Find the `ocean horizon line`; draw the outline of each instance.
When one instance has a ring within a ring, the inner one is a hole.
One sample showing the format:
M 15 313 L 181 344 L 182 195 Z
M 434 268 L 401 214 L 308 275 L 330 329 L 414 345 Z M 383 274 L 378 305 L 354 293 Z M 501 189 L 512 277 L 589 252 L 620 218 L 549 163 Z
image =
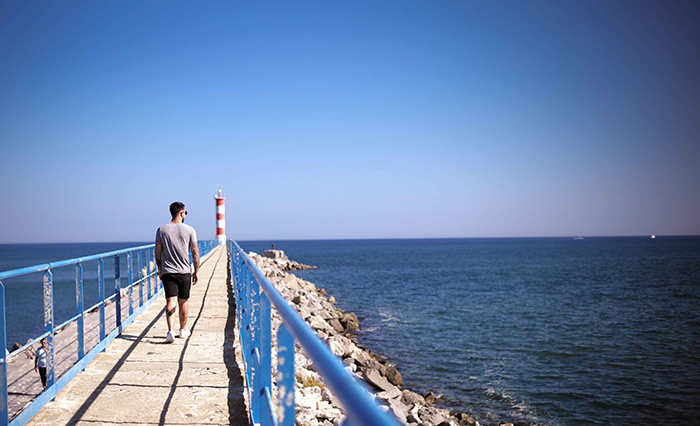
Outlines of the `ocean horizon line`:
M 547 236 L 509 236 L 487 237 L 387 237 L 365 238 L 295 238 L 273 239 L 266 238 L 260 239 L 235 239 L 235 241 L 244 242 L 295 242 L 306 241 L 310 242 L 317 241 L 321 242 L 326 241 L 429 241 L 443 240 L 447 241 L 454 240 L 506 240 L 529 239 L 576 239 L 580 237 L 583 239 L 592 238 L 651 238 L 652 235 L 656 238 L 695 238 L 700 237 L 700 234 L 653 234 L 627 235 L 588 235 L 583 234 L 579 235 Z M 1 242 L 0 246 L 23 245 L 52 245 L 75 244 L 131 244 L 138 245 L 149 244 L 153 240 L 127 241 L 111 240 L 109 241 L 73 241 L 51 242 Z

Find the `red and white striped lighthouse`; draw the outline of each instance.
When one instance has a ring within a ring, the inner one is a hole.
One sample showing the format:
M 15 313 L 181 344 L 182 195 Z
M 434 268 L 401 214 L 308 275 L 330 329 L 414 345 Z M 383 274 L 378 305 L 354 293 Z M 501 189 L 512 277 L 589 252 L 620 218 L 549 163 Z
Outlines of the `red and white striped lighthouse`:
M 225 198 L 222 194 L 222 192 L 220 189 L 217 196 L 215 196 L 216 204 L 216 239 L 220 244 L 224 244 L 226 240 L 225 229 Z

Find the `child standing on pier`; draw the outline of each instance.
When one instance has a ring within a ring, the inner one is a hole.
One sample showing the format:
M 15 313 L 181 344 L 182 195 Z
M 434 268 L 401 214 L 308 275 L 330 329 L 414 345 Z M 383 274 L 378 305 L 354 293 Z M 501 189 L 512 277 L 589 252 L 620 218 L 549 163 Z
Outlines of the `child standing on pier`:
M 41 340 L 41 347 L 36 351 L 35 358 L 35 371 L 39 372 L 42 384 L 44 390 L 46 389 L 47 379 L 47 362 L 46 341 L 46 337 Z

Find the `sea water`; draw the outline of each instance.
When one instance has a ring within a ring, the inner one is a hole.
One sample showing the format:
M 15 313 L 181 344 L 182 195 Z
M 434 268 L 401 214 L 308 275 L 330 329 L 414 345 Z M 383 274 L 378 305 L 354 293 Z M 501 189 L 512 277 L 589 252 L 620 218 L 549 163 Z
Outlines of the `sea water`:
M 407 387 L 419 392 L 433 391 L 443 395 L 442 405 L 473 414 L 484 426 L 505 421 L 534 422 L 551 425 L 699 424 L 700 415 L 700 237 L 593 238 L 389 240 L 307 241 L 275 241 L 275 245 L 295 261 L 315 265 L 319 269 L 293 272 L 334 295 L 340 308 L 357 313 L 361 323 L 360 342 L 398 366 Z M 41 274 L 5 281 L 8 311 L 8 345 L 43 333 Z M 0 246 L 0 271 L 135 246 L 143 243 L 31 245 Z M 56 272 L 57 322 L 75 315 L 74 267 Z M 96 265 L 85 265 L 85 306 L 97 301 Z M 271 241 L 241 241 L 242 248 L 260 253 L 271 247 Z M 108 294 L 113 277 L 113 262 L 107 261 L 105 282 Z
M 483 424 L 496 424 L 505 420 L 560 425 L 700 424 L 700 237 L 638 238 L 557 238 L 327 241 L 276 241 L 276 248 L 284 250 L 291 259 L 319 267 L 294 273 L 333 294 L 342 309 L 355 312 L 361 321 L 360 342 L 397 365 L 407 387 L 420 392 L 434 391 L 443 395 L 443 405 L 469 412 Z M 241 242 L 243 249 L 261 252 L 270 247 L 270 242 Z

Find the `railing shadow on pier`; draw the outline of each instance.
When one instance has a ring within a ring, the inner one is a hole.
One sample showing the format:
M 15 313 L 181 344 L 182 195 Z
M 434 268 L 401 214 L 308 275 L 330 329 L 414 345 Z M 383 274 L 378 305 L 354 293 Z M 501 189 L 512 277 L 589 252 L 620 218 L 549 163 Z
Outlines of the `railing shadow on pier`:
M 133 342 L 125 352 L 123 356 L 116 362 L 114 366 L 98 386 L 96 386 L 91 395 L 87 398 L 86 402 L 79 407 L 68 423 L 69 424 L 75 424 L 80 420 L 81 420 L 91 405 L 96 399 L 96 397 L 102 393 L 131 354 L 135 350 L 137 345 L 146 335 L 151 327 L 161 319 L 164 311 L 161 311 L 144 330 L 141 335 L 132 337 Z

